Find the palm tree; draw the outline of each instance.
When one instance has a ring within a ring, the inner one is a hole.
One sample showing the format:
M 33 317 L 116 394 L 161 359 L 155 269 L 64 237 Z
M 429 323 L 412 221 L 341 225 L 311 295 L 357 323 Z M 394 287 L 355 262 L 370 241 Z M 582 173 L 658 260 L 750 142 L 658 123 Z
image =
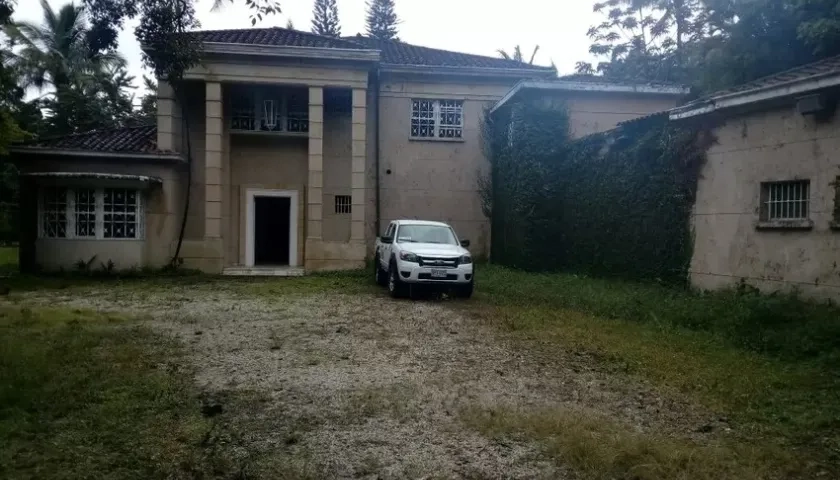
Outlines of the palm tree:
M 101 53 L 91 50 L 87 42 L 88 28 L 83 6 L 77 6 L 72 3 L 65 4 L 56 12 L 46 0 L 41 0 L 43 19 L 40 25 L 27 22 L 14 23 L 4 28 L 12 41 L 21 46 L 13 62 L 22 75 L 24 86 L 32 86 L 42 89 L 46 87 L 56 88 L 70 85 L 79 79 L 92 78 L 119 64 L 124 64 L 124 60 L 116 53 Z
M 516 45 L 514 49 L 512 54 L 510 54 L 503 49 L 498 49 L 497 52 L 499 56 L 507 60 L 512 60 L 523 63 L 526 63 L 520 46 Z M 527 63 L 533 65 L 536 55 L 540 47 L 536 45 Z
M 132 112 L 131 96 L 126 93 L 133 79 L 127 73 L 125 60 L 116 53 L 101 53 L 91 49 L 87 39 L 89 31 L 84 8 L 69 3 L 54 11 L 46 0 L 41 0 L 43 18 L 40 24 L 24 22 L 7 25 L 4 29 L 12 42 L 18 47 L 13 50 L 10 66 L 18 73 L 23 88 L 34 87 L 47 92 L 39 100 L 41 106 L 49 113 L 45 118 L 45 132 L 53 134 L 64 134 L 95 128 L 106 128 L 121 125 Z

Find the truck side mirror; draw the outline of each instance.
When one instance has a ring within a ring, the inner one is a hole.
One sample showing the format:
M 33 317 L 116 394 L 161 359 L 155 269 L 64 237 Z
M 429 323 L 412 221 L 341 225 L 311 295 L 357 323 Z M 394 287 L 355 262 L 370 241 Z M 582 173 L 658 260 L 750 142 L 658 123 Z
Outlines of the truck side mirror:
M 382 236 L 384 237 L 380 237 L 380 242 L 384 244 L 392 244 L 394 239 L 392 238 L 394 237 L 390 237 Z
M 461 246 L 465 248 L 468 248 L 470 245 L 470 240 L 466 239 L 462 239 L 460 242 Z

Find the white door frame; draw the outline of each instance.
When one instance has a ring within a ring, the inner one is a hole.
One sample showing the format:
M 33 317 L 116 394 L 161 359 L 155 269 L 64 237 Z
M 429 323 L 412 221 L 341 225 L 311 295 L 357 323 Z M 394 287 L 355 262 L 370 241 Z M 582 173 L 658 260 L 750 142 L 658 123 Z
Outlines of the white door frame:
M 246 189 L 246 196 L 247 211 L 246 220 L 246 267 L 254 267 L 255 258 L 254 246 L 255 236 L 255 197 L 285 197 L 290 198 L 290 221 L 289 244 L 289 267 L 297 267 L 298 259 L 297 250 L 298 236 L 298 192 L 293 190 L 253 189 Z

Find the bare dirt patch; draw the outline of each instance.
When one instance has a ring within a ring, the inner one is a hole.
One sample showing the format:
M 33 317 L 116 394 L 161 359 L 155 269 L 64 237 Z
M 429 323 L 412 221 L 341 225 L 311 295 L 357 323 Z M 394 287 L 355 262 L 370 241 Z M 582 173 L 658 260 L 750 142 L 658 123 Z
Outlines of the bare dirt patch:
M 220 419 L 238 433 L 234 442 L 242 455 L 270 473 L 273 458 L 296 463 L 300 475 L 318 478 L 560 478 L 572 476 L 547 457 L 540 446 L 523 438 L 491 439 L 466 426 L 458 414 L 469 408 L 510 408 L 522 411 L 548 409 L 571 405 L 594 409 L 637 430 L 689 437 L 695 429 L 716 416 L 660 394 L 643 384 L 597 370 L 591 357 L 573 352 L 524 351 L 492 329 L 443 301 L 393 301 L 381 295 L 343 295 L 336 293 L 281 295 L 257 295 L 211 285 L 134 291 L 128 286 L 30 293 L 16 298 L 24 304 L 47 304 L 125 313 L 143 318 L 143 322 L 186 343 L 199 386 L 225 407 Z

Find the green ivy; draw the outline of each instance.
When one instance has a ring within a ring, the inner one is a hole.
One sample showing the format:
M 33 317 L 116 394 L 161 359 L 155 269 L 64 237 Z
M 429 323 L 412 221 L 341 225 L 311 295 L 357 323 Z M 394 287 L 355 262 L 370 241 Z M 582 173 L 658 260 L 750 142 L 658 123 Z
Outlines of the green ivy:
M 492 259 L 495 263 L 530 270 L 562 270 L 602 276 L 616 276 L 682 283 L 686 281 L 693 245 L 690 219 L 695 197 L 698 173 L 705 157 L 705 149 L 698 140 L 698 132 L 669 125 L 665 116 L 655 116 L 606 133 L 573 140 L 570 131 L 570 116 L 566 108 L 537 101 L 527 101 L 486 115 L 483 127 L 485 152 L 492 165 L 491 180 L 482 182 L 485 211 L 491 219 Z

